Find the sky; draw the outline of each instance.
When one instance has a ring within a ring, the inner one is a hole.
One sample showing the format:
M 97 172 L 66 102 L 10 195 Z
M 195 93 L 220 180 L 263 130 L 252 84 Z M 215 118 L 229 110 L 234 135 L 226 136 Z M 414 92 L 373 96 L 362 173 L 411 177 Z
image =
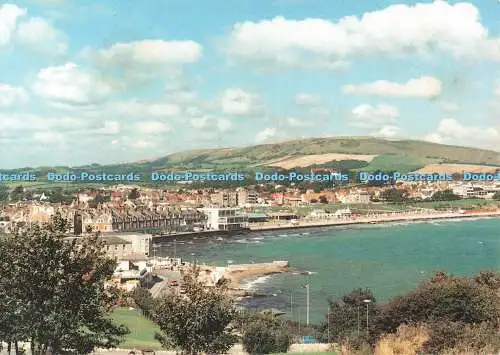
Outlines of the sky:
M 390 139 L 407 138 L 500 150 L 500 0 L 481 0 L 473 2 L 439 1 L 412 2 L 325 0 L 170 0 L 142 1 L 119 0 L 20 0 L 0 5 L 0 169 L 30 166 L 104 164 L 149 159 L 191 149 L 243 146 L 307 137 L 350 136 L 372 136 Z

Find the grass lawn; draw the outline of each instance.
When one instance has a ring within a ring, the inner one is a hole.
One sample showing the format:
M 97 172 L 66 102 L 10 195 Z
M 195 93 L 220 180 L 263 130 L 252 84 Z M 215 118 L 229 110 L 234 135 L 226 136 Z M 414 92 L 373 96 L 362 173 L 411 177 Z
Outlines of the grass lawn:
M 118 324 L 122 324 L 126 326 L 130 329 L 130 334 L 126 336 L 125 341 L 119 345 L 120 348 L 129 349 L 137 348 L 139 349 L 143 348 L 160 349 L 161 347 L 160 343 L 153 338 L 156 331 L 160 329 L 143 316 L 140 311 L 134 309 L 132 310 L 125 308 L 119 308 L 114 310 L 112 316 L 113 320 Z

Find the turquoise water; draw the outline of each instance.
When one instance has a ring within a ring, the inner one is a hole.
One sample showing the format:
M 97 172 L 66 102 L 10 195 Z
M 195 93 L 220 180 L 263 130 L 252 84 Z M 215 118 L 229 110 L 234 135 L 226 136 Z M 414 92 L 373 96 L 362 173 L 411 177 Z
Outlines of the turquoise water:
M 297 230 L 290 232 L 272 232 L 233 237 L 222 240 L 210 239 L 178 242 L 163 245 L 161 254 L 173 254 L 174 249 L 178 256 L 223 266 L 229 261 L 235 264 L 279 260 L 288 260 L 293 268 L 312 273 L 308 275 L 292 273 L 269 276 L 250 281 L 249 287 L 268 296 L 247 302 L 249 306 L 279 308 L 296 320 L 306 320 L 306 290 L 301 286 L 310 283 L 310 321 L 315 324 L 323 320 L 328 308 L 327 298 L 339 297 L 355 288 L 370 287 L 378 300 L 383 300 L 414 288 L 419 281 L 432 275 L 434 271 L 442 270 L 458 275 L 471 275 L 482 269 L 500 270 L 500 219 L 480 219 L 475 220 L 454 220 L 414 223 L 398 223 L 353 227 L 334 227 L 310 230 Z

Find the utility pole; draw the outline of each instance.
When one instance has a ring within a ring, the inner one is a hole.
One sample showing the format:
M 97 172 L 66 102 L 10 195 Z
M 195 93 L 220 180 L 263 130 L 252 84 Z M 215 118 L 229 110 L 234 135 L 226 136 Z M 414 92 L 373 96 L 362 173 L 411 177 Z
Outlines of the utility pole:
M 327 330 L 328 328 L 327 337 L 327 342 L 330 343 L 330 320 L 331 306 L 328 307 L 327 320 Z
M 310 296 L 309 294 L 310 284 L 307 284 L 303 286 L 307 290 L 306 303 L 306 324 L 309 325 L 309 302 Z
M 357 334 L 359 338 L 360 330 L 360 307 L 358 303 L 357 308 Z

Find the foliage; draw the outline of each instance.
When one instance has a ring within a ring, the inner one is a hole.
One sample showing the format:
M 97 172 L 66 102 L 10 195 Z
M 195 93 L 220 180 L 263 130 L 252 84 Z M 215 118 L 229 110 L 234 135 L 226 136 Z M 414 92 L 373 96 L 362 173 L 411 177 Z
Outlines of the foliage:
M 73 200 L 73 196 L 62 190 L 62 188 L 56 188 L 49 192 L 49 201 L 52 203 L 57 203 L 70 204 Z
M 0 201 L 7 201 L 9 197 L 9 190 L 7 186 L 1 183 L 0 184 Z
M 368 307 L 368 311 L 369 319 L 373 319 L 377 311 L 377 305 L 376 300 L 372 292 L 368 289 L 364 289 L 358 288 L 343 296 L 340 300 L 330 300 L 330 311 L 326 317 L 326 321 L 321 326 L 321 332 L 319 337 L 326 342 L 340 342 L 346 339 L 354 340 L 360 338 L 364 341 L 363 337 L 366 333 L 366 311 L 367 307 L 364 300 L 370 300 Z
M 429 332 L 424 325 L 416 326 L 401 325 L 394 334 L 385 334 L 377 343 L 375 349 L 375 355 L 416 355 L 422 353 L 423 345 L 429 340 Z
M 105 290 L 105 281 L 112 276 L 116 263 L 106 257 L 101 244 L 96 237 L 82 238 L 80 243 L 65 241 L 60 233 L 43 229 L 35 225 L 23 233 L 0 241 L 0 300 L 0 339 L 11 343 L 17 341 L 30 341 L 33 354 L 60 353 L 89 354 L 95 347 L 114 348 L 128 331 L 125 327 L 114 325 L 108 313 L 115 300 L 115 295 Z
M 260 318 L 254 319 L 244 327 L 242 341 L 245 351 L 251 354 L 286 353 L 290 347 L 292 341 L 291 336 L 284 325 L 284 323 L 277 319 L 272 315 L 262 315 Z
M 402 202 L 406 200 L 407 198 L 406 193 L 404 190 L 395 188 L 391 188 L 384 190 L 380 195 L 381 199 L 390 202 Z
M 137 287 L 133 290 L 131 295 L 136 305 L 142 312 L 145 317 L 149 319 L 152 317 L 155 304 L 155 300 L 153 298 L 150 292 L 145 288 L 141 287 Z
M 500 191 L 497 191 L 493 196 L 492 198 L 495 200 L 500 200 Z
M 211 353 L 224 353 L 236 342 L 237 338 L 232 332 L 236 314 L 232 299 L 228 296 L 226 286 L 216 287 L 206 287 L 202 282 L 198 281 L 199 270 L 196 269 L 184 276 L 184 282 L 185 295 L 171 294 L 165 296 L 155 305 L 153 319 L 158 325 L 162 332 L 157 338 L 164 346 L 179 349 L 186 354 L 196 354 L 204 352 Z
M 50 217 L 50 219 L 49 223 L 44 226 L 44 229 L 46 229 L 49 231 L 56 233 L 65 233 L 69 231 L 70 227 L 70 222 L 62 216 L 60 212 L 56 212 L 55 214 Z
M 448 190 L 439 191 L 435 192 L 432 196 L 432 200 L 435 201 L 448 201 L 461 200 L 461 197 L 453 193 L 454 192 L 450 189 L 446 189 Z
M 379 332 L 394 332 L 400 324 L 409 324 L 422 322 L 431 323 L 440 321 L 453 322 L 462 322 L 468 324 L 487 322 L 497 322 L 500 318 L 500 305 L 496 291 L 484 284 L 470 278 L 461 278 L 439 273 L 432 279 L 421 284 L 414 290 L 405 295 L 392 298 L 382 307 L 376 320 L 376 327 Z
M 425 344 L 423 350 L 426 353 L 442 353 L 459 354 L 472 353 L 491 354 L 500 352 L 500 331 L 493 323 L 485 322 L 474 324 L 466 324 L 462 322 L 444 322 L 442 321 L 429 324 L 429 340 Z

